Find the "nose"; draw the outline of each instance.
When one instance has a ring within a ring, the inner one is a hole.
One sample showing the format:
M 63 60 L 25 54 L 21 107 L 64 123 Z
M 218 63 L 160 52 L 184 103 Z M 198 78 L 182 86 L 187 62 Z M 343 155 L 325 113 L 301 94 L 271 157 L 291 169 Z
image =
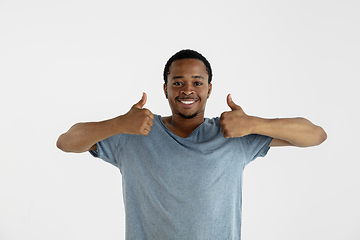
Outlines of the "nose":
M 186 95 L 190 95 L 194 93 L 194 90 L 192 85 L 190 84 L 186 84 L 181 91 L 182 94 Z

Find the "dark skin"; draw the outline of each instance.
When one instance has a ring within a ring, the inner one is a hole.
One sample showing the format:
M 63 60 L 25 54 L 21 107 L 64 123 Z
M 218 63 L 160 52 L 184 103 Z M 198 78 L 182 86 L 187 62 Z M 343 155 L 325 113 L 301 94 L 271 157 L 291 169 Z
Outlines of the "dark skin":
M 195 59 L 184 59 L 175 61 L 171 64 L 167 82 L 163 87 L 165 95 L 168 101 L 173 115 L 162 118 L 163 123 L 174 133 L 183 138 L 189 136 L 197 127 L 203 123 L 206 103 L 211 93 L 212 85 L 208 83 L 208 76 L 205 65 L 202 61 Z M 220 121 L 221 130 L 225 138 L 241 137 L 250 134 L 259 134 L 272 137 L 273 139 L 270 146 L 289 146 L 308 147 L 318 145 L 325 141 L 327 136 L 324 130 L 320 127 L 315 125 L 305 118 L 296 118 L 266 119 L 247 115 L 240 106 L 234 103 L 229 93 L 227 97 L 227 101 L 230 111 L 226 111 L 221 114 Z M 140 101 L 132 106 L 130 110 L 125 114 L 105 121 L 97 122 L 78 123 L 73 126 L 65 133 L 60 136 L 57 142 L 57 147 L 66 152 L 84 152 L 90 150 L 95 150 L 98 142 L 114 135 L 123 133 L 147 136 L 151 130 L 153 123 L 154 116 L 149 109 L 144 108 L 148 96 L 144 93 Z
M 167 84 L 164 84 L 164 92 L 172 112 L 172 116 L 162 118 L 164 124 L 173 132 L 177 135 L 184 138 L 188 136 L 204 121 L 204 117 L 206 102 L 211 93 L 212 85 L 208 83 L 208 75 L 205 66 L 201 60 L 194 59 L 175 60 L 170 67 L 170 73 L 168 76 L 168 80 Z

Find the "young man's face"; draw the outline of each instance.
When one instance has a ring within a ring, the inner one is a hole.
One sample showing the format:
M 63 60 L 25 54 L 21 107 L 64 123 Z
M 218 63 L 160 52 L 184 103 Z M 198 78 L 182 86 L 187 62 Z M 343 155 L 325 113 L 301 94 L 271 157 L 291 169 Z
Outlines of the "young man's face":
M 205 65 L 201 60 L 195 59 L 182 59 L 180 60 L 175 60 L 171 65 L 169 69 L 169 74 L 167 80 L 167 84 L 164 84 L 164 91 L 168 99 L 173 115 L 177 115 L 187 119 L 193 118 L 199 115 L 199 112 L 203 116 L 207 99 L 211 93 L 212 85 L 208 83 L 208 74 Z

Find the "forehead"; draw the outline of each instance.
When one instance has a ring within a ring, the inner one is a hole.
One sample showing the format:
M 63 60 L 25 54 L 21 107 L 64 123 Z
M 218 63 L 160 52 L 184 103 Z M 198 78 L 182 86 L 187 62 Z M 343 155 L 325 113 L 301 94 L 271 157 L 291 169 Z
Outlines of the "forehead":
M 205 77 L 205 75 L 208 75 L 205 64 L 200 60 L 196 59 L 182 59 L 180 60 L 175 60 L 171 65 L 169 69 L 169 74 L 173 76 L 176 75 L 196 74 L 201 75 Z

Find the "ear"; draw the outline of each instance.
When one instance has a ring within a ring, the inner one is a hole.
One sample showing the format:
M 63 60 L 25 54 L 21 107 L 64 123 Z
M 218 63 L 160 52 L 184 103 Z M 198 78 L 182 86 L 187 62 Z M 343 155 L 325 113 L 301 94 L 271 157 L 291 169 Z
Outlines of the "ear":
M 207 98 L 208 99 L 209 98 L 212 91 L 212 84 L 210 83 L 208 84 L 209 88 Z
M 165 82 L 163 85 L 163 88 L 166 99 L 168 99 L 167 89 L 167 85 Z

